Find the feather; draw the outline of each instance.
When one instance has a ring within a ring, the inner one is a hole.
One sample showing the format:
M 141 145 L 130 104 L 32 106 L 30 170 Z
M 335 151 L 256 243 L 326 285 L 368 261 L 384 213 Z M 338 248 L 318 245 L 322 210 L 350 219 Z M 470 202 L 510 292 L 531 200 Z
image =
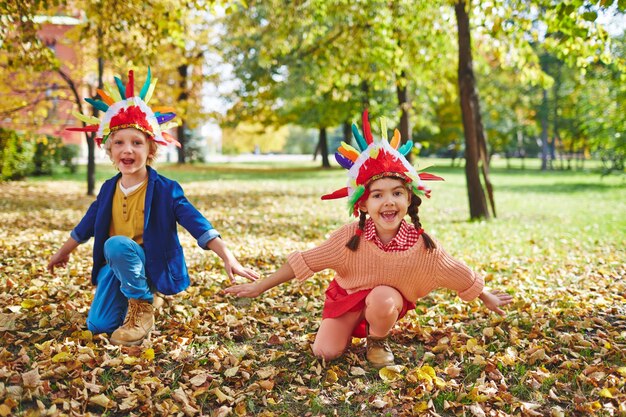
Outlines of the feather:
M 98 94 L 105 103 L 110 106 L 114 104 L 114 100 L 102 90 L 101 89 L 97 89 L 97 92 Z
M 354 193 L 350 196 L 348 204 L 350 212 L 350 214 L 353 214 L 354 208 L 355 205 L 365 192 L 365 188 L 362 184 L 355 189 Z
M 85 98 L 84 100 L 89 103 L 95 108 L 101 111 L 105 112 L 108 110 L 109 106 L 105 103 L 102 101 L 89 98 Z
M 171 135 L 165 132 L 162 132 L 162 135 L 165 140 L 170 143 L 174 143 L 178 148 L 182 148 L 182 145 Z
M 341 145 L 340 146 L 351 152 L 353 152 L 358 155 L 361 153 L 356 149 L 350 145 L 343 141 L 341 141 Z
M 151 70 L 149 66 L 148 69 L 147 77 L 142 88 L 140 92 L 140 98 L 145 101 L 145 97 L 149 88 L 151 80 Z
M 366 141 L 368 145 L 372 143 L 373 139 L 369 122 L 367 109 L 363 110 L 362 119 L 363 130 Z
M 354 165 L 353 161 L 345 157 L 338 152 L 335 153 L 335 158 L 339 165 L 345 169 L 348 170 Z
M 342 155 L 353 162 L 356 162 L 359 156 L 359 155 L 352 147 L 352 150 L 345 149 L 343 146 L 340 146 L 337 151 Z
M 80 127 L 74 127 L 66 128 L 66 130 L 71 131 L 90 132 L 97 132 L 99 127 L 98 125 L 88 125 L 90 126 Z
M 90 116 L 84 115 L 76 111 L 72 111 L 72 115 L 79 120 L 89 125 L 99 125 L 101 120 L 94 116 Z
M 430 180 L 441 181 L 445 181 L 443 178 L 429 173 L 423 172 L 419 172 L 421 173 L 418 173 L 420 179 L 423 180 Z
M 388 140 L 387 128 L 387 124 L 385 116 L 380 118 L 381 132 L 381 138 L 385 140 Z
M 365 150 L 366 149 L 368 145 L 364 138 L 361 135 L 358 130 L 358 127 L 353 122 L 352 127 L 352 132 L 355 139 L 361 151 Z
M 122 99 L 117 89 L 113 87 L 108 85 L 104 85 L 104 91 L 116 102 L 121 101 Z
M 154 78 L 151 82 L 147 92 L 146 95 L 146 97 L 144 101 L 147 104 L 150 100 L 154 91 L 158 78 Z
M 171 122 L 167 122 L 161 125 L 160 126 L 161 131 L 163 131 L 178 127 L 178 123 L 173 121 L 169 121 Z
M 322 200 L 329 200 L 334 199 L 343 198 L 348 196 L 348 189 L 349 188 L 346 187 L 339 189 L 329 194 L 326 194 L 321 197 Z
M 400 139 L 401 139 L 399 130 L 398 129 L 394 129 L 394 134 L 392 139 L 390 143 L 391 147 L 397 150 L 400 143 Z
M 160 113 L 157 115 L 155 115 L 158 123 L 161 124 L 165 123 L 175 118 L 176 116 L 177 115 L 173 113 L 169 113 L 161 114 Z
M 125 88 L 120 78 L 116 76 L 114 78 L 120 94 L 120 102 L 121 100 L 121 99 L 126 97 L 125 90 Z
M 176 113 L 176 109 L 174 107 L 168 106 L 156 106 L 152 108 L 152 110 L 155 114 L 158 113 Z
M 133 70 L 129 70 L 128 75 L 128 84 L 127 82 L 125 93 L 126 91 L 126 98 L 130 98 L 134 96 L 134 72 Z
M 398 150 L 401 154 L 406 156 L 411 150 L 413 146 L 413 142 L 410 140 L 408 140 L 405 144 L 401 146 L 399 150 Z

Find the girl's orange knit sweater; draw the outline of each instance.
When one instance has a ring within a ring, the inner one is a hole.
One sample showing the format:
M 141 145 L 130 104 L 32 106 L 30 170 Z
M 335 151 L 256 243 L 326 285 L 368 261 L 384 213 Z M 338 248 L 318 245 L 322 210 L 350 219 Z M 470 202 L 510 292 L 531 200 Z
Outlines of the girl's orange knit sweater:
M 423 239 L 419 239 L 415 245 L 406 251 L 396 252 L 384 252 L 373 243 L 362 238 L 359 247 L 356 251 L 352 251 L 345 246 L 357 229 L 357 222 L 345 225 L 331 234 L 330 238 L 318 247 L 301 252 L 294 252 L 288 256 L 288 262 L 294 271 L 297 279 L 304 280 L 310 277 L 316 272 L 329 268 L 336 272 L 335 278 L 338 284 L 349 293 L 382 285 L 390 286 L 400 291 L 407 300 L 414 302 L 437 288 L 446 288 L 456 291 L 461 299 L 468 302 L 481 294 L 484 284 L 483 280 L 463 263 L 448 255 L 437 243 L 437 248 L 431 251 L 426 250 Z

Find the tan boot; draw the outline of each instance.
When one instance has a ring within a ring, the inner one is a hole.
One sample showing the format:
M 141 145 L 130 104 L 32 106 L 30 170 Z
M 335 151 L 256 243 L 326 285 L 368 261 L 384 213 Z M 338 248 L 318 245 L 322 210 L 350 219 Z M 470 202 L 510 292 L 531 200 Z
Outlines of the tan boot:
M 154 325 L 154 309 L 152 304 L 145 300 L 129 299 L 128 310 L 123 325 L 113 332 L 110 339 L 111 343 L 118 345 L 132 346 L 141 344 L 143 340 L 150 332 Z
M 394 356 L 387 342 L 387 336 L 383 337 L 376 337 L 371 335 L 367 337 L 366 354 L 366 358 L 374 367 L 379 368 L 392 365 L 394 364 Z

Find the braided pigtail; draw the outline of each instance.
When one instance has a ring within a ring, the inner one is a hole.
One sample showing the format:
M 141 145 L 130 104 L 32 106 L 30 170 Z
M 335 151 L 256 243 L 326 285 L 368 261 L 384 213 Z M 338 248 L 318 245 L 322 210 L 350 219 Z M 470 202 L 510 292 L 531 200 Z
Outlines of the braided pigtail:
M 418 213 L 419 211 L 419 207 L 422 202 L 421 198 L 414 194 L 410 194 L 412 195 L 411 202 L 408 208 L 408 213 L 415 228 L 421 235 L 423 237 L 426 248 L 430 251 L 436 248 L 436 244 L 428 234 L 424 232 L 420 222 Z
M 360 214 L 358 228 L 355 233 L 346 245 L 350 250 L 355 251 L 357 250 L 360 242 L 360 238 L 363 233 L 365 227 L 366 217 L 367 219 L 365 211 L 360 211 Z

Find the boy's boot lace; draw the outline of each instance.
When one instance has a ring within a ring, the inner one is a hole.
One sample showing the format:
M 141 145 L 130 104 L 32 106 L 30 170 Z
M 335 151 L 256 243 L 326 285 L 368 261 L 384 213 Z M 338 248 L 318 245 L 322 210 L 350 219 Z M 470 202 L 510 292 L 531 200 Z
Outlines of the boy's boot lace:
M 150 332 L 154 325 L 154 309 L 152 304 L 148 300 L 129 299 L 128 310 L 123 325 L 114 331 L 110 339 L 111 343 L 118 345 L 124 345 L 129 346 L 141 344 L 143 340 Z
M 366 358 L 374 367 L 379 368 L 392 365 L 394 364 L 394 356 L 388 344 L 387 336 L 381 337 L 370 336 L 367 337 L 366 354 Z

